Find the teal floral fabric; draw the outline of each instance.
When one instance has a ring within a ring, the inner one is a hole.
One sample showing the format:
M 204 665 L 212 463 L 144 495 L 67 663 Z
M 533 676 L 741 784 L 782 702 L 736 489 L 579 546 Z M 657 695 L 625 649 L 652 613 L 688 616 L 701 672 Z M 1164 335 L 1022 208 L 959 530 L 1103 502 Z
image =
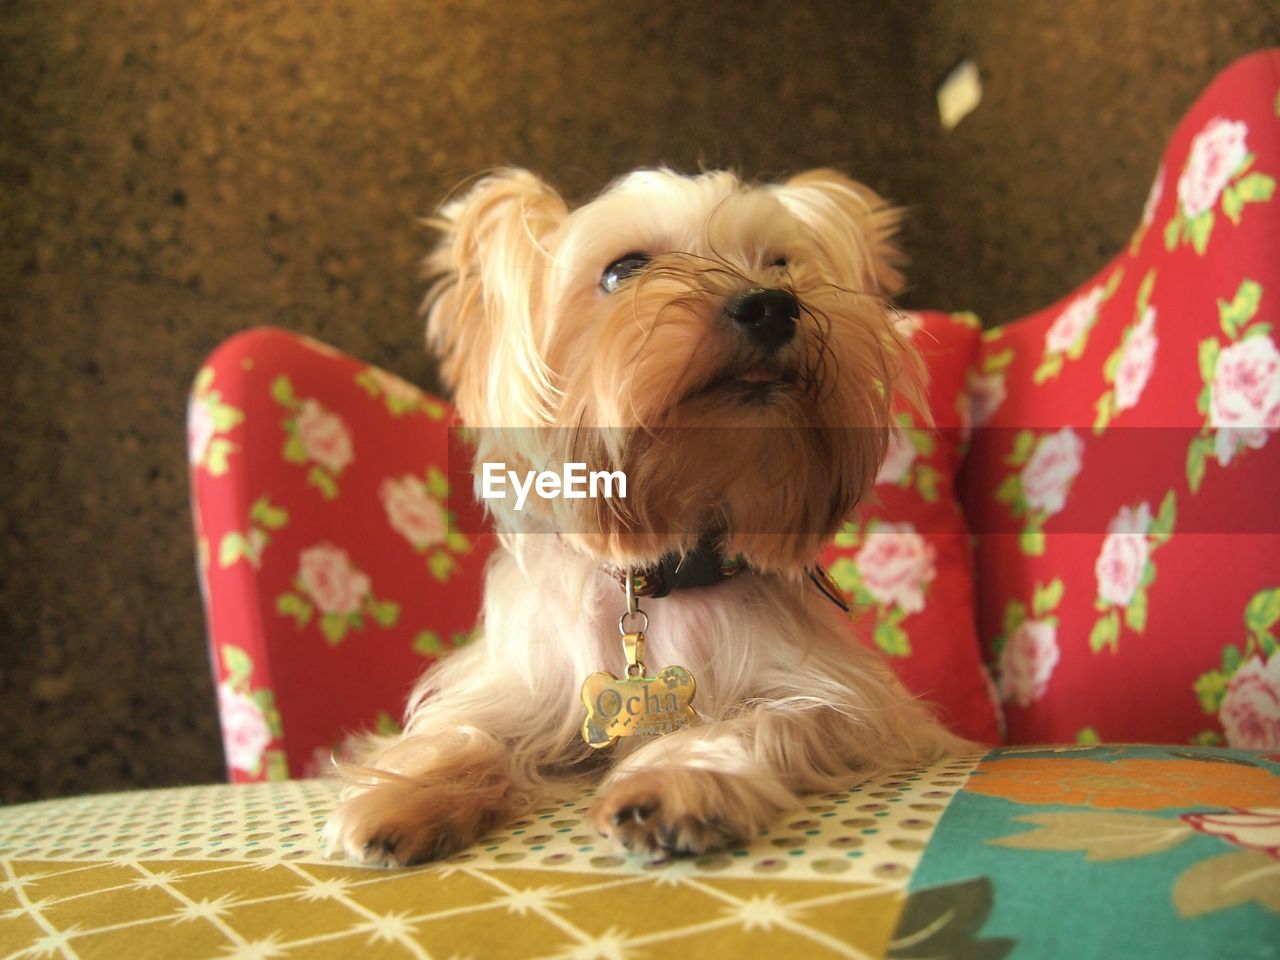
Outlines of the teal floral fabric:
M 909 897 L 889 951 L 892 957 L 1038 958 L 1259 958 L 1280 955 L 1280 756 L 1204 748 L 1100 747 L 1005 749 L 988 755 L 948 807 L 911 882 Z

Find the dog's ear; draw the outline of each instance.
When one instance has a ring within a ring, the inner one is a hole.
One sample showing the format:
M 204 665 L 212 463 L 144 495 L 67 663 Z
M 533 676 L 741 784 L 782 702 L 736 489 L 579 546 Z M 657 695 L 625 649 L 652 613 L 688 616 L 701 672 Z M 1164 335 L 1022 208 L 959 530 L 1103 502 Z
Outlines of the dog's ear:
M 834 265 L 852 264 L 857 273 L 855 278 L 862 289 L 893 296 L 903 289 L 903 277 L 899 270 L 905 260 L 893 241 L 901 220 L 901 212 L 867 187 L 829 169 L 815 169 L 797 175 L 775 189 L 778 199 L 794 217 L 811 230 L 815 240 Z
M 810 231 L 812 239 L 836 270 L 848 269 L 852 275 L 837 281 L 871 293 L 891 297 L 901 292 L 904 284 L 900 269 L 905 259 L 894 241 L 903 214 L 872 190 L 830 169 L 815 169 L 799 174 L 775 188 L 777 197 L 787 210 Z M 876 311 L 888 326 L 874 354 L 876 367 L 867 369 L 866 376 L 888 385 L 887 395 L 915 411 L 921 422 L 932 423 L 925 392 L 926 373 L 919 354 L 895 326 L 896 312 L 890 308 Z M 890 407 L 886 404 L 879 412 L 879 419 L 888 426 Z M 878 464 L 884 449 L 880 449 L 873 463 Z
M 477 182 L 465 195 L 446 203 L 429 223 L 443 235 L 436 249 L 426 260 L 427 273 L 433 281 L 423 304 L 428 345 L 440 357 L 442 374 L 464 421 L 474 426 L 496 425 L 517 426 L 546 421 L 554 391 L 534 327 L 548 259 L 546 241 L 567 215 L 566 205 L 557 193 L 528 171 L 513 168 L 496 171 Z

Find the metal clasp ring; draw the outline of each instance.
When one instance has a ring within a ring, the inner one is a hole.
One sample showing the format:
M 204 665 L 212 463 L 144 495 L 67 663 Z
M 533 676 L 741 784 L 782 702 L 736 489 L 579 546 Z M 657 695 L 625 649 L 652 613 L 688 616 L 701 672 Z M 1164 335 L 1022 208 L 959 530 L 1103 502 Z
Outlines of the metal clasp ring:
M 625 575 L 625 592 L 627 609 L 619 618 L 619 634 L 624 636 L 629 633 L 644 633 L 647 629 L 649 620 L 646 613 L 640 609 L 638 599 L 635 593 L 634 584 L 634 573 L 632 568 L 627 568 Z M 628 617 L 639 617 L 641 622 L 639 628 L 635 630 L 629 630 L 626 625 Z

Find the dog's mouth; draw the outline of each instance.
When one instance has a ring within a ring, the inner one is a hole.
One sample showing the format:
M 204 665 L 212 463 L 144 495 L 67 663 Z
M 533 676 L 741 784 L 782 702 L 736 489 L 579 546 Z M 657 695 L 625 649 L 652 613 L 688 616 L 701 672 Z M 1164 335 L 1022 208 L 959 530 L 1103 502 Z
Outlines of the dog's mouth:
M 728 372 L 713 379 L 695 390 L 691 396 L 722 399 L 727 402 L 764 403 L 792 390 L 796 385 L 795 371 L 780 367 L 768 365 L 754 365 Z
M 723 379 L 734 382 L 780 384 L 785 384 L 793 382 L 793 376 L 787 372 L 761 367 L 756 367 L 745 370 Z

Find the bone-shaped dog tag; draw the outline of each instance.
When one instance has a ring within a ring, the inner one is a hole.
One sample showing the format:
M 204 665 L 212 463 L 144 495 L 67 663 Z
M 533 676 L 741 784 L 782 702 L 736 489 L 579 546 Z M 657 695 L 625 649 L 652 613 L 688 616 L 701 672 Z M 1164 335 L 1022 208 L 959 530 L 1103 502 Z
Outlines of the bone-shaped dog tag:
M 622 736 L 665 734 L 697 722 L 698 716 L 691 704 L 697 685 L 689 671 L 680 666 L 667 666 L 655 677 L 631 676 L 632 667 L 643 675 L 643 665 L 635 651 L 643 648 L 643 634 L 626 636 L 624 640 L 629 660 L 628 675 L 622 680 L 607 672 L 595 672 L 584 681 L 580 697 L 587 711 L 581 731 L 588 746 L 599 749 L 611 746 Z

